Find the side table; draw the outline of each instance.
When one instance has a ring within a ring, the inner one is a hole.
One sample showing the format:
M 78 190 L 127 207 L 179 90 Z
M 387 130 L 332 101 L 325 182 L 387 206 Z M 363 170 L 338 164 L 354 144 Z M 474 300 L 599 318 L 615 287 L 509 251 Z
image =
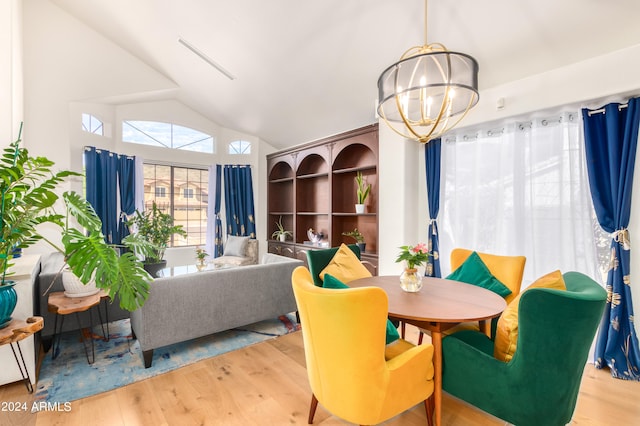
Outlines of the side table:
M 20 320 L 14 319 L 4 328 L 0 329 L 0 346 L 7 344 L 10 345 L 21 375 L 29 393 L 33 393 L 33 388 L 22 351 L 20 347 L 19 342 L 34 334 L 43 328 L 44 322 L 42 317 L 31 317 L 25 320 Z M 15 342 L 20 358 L 20 360 L 13 345 Z
M 99 305 L 102 300 L 108 298 L 107 293 L 102 290 L 93 295 L 82 297 L 68 297 L 62 292 L 55 292 L 50 294 L 48 300 L 48 311 L 55 314 L 54 333 L 52 347 L 52 359 L 56 358 L 58 354 L 63 325 L 65 316 L 75 313 L 75 315 L 88 363 L 91 364 L 95 361 L 95 352 L 93 339 L 91 337 L 91 358 L 89 355 L 89 350 L 85 341 L 83 330 L 80 322 L 79 313 L 89 311 L 90 323 L 90 329 L 93 329 L 93 317 L 91 313 L 91 308 L 98 306 L 98 313 L 103 333 L 104 339 L 108 341 L 108 336 L 105 332 Z M 58 317 L 61 316 L 60 327 L 58 330 Z

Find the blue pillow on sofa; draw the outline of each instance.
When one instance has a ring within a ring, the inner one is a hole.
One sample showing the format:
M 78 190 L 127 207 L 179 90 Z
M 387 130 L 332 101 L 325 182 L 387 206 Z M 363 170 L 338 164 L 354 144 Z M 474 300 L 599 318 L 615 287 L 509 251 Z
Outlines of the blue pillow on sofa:
M 350 287 L 343 283 L 339 280 L 328 273 L 324 275 L 323 288 L 338 289 L 346 289 Z M 386 327 L 386 344 L 389 344 L 399 339 L 400 337 L 398 331 L 388 318 L 387 320 Z

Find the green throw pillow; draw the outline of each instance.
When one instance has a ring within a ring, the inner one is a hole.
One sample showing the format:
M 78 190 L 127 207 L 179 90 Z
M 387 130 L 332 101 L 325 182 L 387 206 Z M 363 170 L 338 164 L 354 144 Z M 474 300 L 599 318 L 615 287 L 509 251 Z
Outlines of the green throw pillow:
M 324 288 L 337 289 L 345 289 L 350 287 L 336 278 L 329 274 L 324 274 L 323 286 Z M 400 337 L 398 331 L 394 325 L 392 324 L 390 320 L 387 320 L 386 329 L 386 344 L 389 344 L 399 339 Z
M 474 251 L 458 268 L 445 278 L 462 282 L 479 286 L 492 291 L 503 297 L 505 297 L 513 292 L 493 275 L 477 253 Z

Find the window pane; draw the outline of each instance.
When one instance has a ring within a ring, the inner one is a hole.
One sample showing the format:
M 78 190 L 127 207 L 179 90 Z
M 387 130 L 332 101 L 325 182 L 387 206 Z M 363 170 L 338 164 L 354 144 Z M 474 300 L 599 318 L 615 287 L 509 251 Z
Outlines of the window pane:
M 91 114 L 83 113 L 82 116 L 82 127 L 83 131 L 103 136 L 103 124 L 101 120 Z
M 214 141 L 212 136 L 194 129 L 170 123 L 166 123 L 147 121 L 137 121 L 130 120 L 123 121 L 122 130 L 122 141 L 127 142 L 169 148 L 208 153 L 214 153 Z
M 208 191 L 208 171 L 204 170 L 188 168 L 145 164 L 144 169 L 145 193 L 145 208 L 150 208 L 154 200 L 162 211 L 172 214 L 174 218 L 174 223 L 182 225 L 189 235 L 186 237 L 174 236 L 173 246 L 202 245 L 206 243 Z M 174 191 L 168 191 L 171 187 Z
M 213 153 L 213 139 L 211 136 L 193 129 L 177 125 L 173 125 L 173 148 L 206 153 Z
M 229 154 L 250 154 L 251 152 L 251 143 L 247 141 L 237 140 L 239 141 L 234 141 L 230 143 L 229 144 L 229 149 L 228 150 Z

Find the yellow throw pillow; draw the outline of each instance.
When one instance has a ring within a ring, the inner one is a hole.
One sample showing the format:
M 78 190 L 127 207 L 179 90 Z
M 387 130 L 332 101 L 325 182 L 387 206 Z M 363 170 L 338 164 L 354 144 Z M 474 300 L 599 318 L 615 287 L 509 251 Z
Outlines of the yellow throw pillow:
M 520 297 L 528 290 L 532 288 L 547 288 L 561 290 L 566 290 L 566 286 L 563 279 L 561 272 L 557 270 L 542 277 L 537 280 L 511 301 L 498 320 L 494 348 L 494 358 L 507 362 L 511 360 L 516 350 L 518 334 L 518 310 Z
M 345 244 L 343 242 L 327 266 L 321 271 L 319 275 L 321 279 L 324 279 L 324 275 L 327 273 L 336 278 L 343 283 L 347 283 L 354 280 L 362 278 L 371 277 L 372 275 L 360 261 L 353 251 Z

